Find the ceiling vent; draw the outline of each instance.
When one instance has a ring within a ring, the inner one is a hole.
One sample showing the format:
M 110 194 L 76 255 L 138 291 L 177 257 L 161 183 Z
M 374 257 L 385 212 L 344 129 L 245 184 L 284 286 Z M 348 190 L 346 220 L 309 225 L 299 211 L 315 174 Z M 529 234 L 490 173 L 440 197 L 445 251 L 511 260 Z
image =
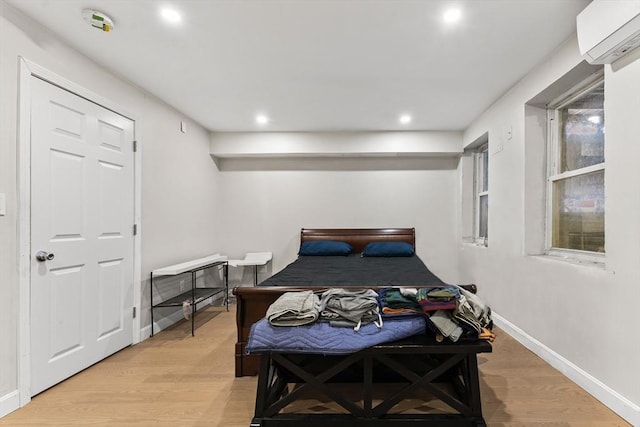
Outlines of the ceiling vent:
M 620 58 L 640 45 L 640 0 L 619 0 L 615 1 L 605 0 L 593 0 L 582 12 L 577 15 L 577 33 L 580 52 L 584 59 L 591 64 L 609 64 Z

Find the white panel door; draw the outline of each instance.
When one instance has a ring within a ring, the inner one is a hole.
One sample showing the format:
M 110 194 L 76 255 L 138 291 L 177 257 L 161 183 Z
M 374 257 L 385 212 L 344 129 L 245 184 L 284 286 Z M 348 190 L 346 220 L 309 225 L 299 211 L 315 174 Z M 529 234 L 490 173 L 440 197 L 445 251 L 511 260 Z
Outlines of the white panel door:
M 134 129 L 133 121 L 33 76 L 31 102 L 31 245 L 33 254 L 31 265 L 31 395 L 37 394 L 132 343 L 134 179 L 132 142 Z M 53 254 L 53 258 L 39 261 L 36 256 L 37 251 Z

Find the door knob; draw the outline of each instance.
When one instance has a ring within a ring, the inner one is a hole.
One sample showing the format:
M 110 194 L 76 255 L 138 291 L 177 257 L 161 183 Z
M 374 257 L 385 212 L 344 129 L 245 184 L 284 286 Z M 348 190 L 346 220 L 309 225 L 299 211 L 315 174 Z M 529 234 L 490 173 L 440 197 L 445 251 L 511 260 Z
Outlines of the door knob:
M 55 259 L 54 258 L 54 254 L 53 253 L 49 253 L 45 251 L 38 251 L 35 255 L 36 259 L 40 262 L 42 262 Z

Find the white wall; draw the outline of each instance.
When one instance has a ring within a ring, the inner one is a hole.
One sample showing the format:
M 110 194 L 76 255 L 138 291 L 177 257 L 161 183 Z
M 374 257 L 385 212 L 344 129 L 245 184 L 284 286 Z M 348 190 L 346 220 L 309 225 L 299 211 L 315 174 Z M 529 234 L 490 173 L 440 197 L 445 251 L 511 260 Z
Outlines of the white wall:
M 334 132 L 330 133 L 316 132 L 280 132 L 258 133 L 237 132 L 233 133 L 213 133 L 211 137 L 211 155 L 221 158 L 234 157 L 255 157 L 284 156 L 288 157 L 303 156 L 358 156 L 449 156 L 462 154 L 461 132 L 416 132 L 404 131 L 402 132 Z
M 329 227 L 416 227 L 417 252 L 429 267 L 444 280 L 454 281 L 458 279 L 456 244 L 456 192 L 451 190 L 457 186 L 457 158 L 298 158 L 294 159 L 220 159 L 221 200 L 223 204 L 222 221 L 225 228 L 224 247 L 230 257 L 238 257 L 249 251 L 270 251 L 274 253 L 272 271 L 277 272 L 295 259 L 299 245 L 300 228 Z M 332 134 L 323 134 L 324 139 L 332 139 Z
M 219 183 L 217 166 L 208 154 L 209 132 L 165 104 L 156 101 L 148 102 L 148 96 L 143 109 L 143 125 L 144 139 L 142 143 L 143 164 L 142 171 L 142 244 L 143 302 L 141 307 L 142 325 L 148 325 L 150 321 L 149 300 L 149 273 L 153 269 L 183 261 L 222 252 Z M 187 120 L 187 134 L 180 131 L 180 120 Z
M 481 293 L 507 323 L 564 362 L 570 375 L 581 374 L 596 393 L 632 421 L 640 425 L 637 407 L 640 403 L 640 366 L 632 360 L 640 353 L 636 309 L 640 296 L 640 188 L 640 169 L 635 165 L 640 157 L 640 52 L 606 70 L 607 172 L 606 226 L 607 246 L 606 268 L 587 267 L 526 254 L 535 229 L 528 219 L 540 192 L 530 158 L 537 150 L 527 146 L 525 119 L 533 121 L 524 104 L 580 62 L 573 38 L 474 121 L 464 134 L 465 147 L 487 131 L 490 143 L 490 179 L 489 249 L 462 244 L 460 180 L 461 169 L 456 158 L 405 158 L 219 159 L 220 173 L 209 155 L 207 131 L 188 120 L 189 134 L 179 133 L 179 121 L 186 117 L 59 43 L 56 38 L 0 1 L 0 192 L 7 194 L 7 215 L 0 217 L 0 415 L 3 410 L 3 398 L 17 389 L 18 297 L 18 238 L 17 137 L 18 56 L 24 57 L 120 105 L 138 116 L 142 137 L 143 254 L 142 269 L 144 279 L 152 268 L 221 250 L 234 258 L 248 251 L 274 251 L 273 271 L 278 271 L 295 258 L 300 227 L 352 227 L 411 226 L 417 229 L 417 251 L 433 271 L 445 280 L 479 283 Z M 506 127 L 514 133 L 511 141 L 502 139 Z M 148 298 L 141 313 L 148 318 Z
M 576 41 L 572 38 L 560 47 L 556 53 L 529 74 L 472 123 L 464 134 L 465 147 L 484 132 L 489 132 L 490 172 L 489 249 L 460 243 L 459 248 L 462 280 L 478 282 L 481 294 L 504 321 L 504 325 L 519 334 L 521 338 L 573 379 L 635 424 L 640 426 L 640 386 L 640 365 L 633 361 L 640 352 L 640 334 L 637 327 L 637 307 L 640 296 L 640 169 L 636 166 L 640 153 L 640 50 L 622 62 L 605 68 L 606 172 L 606 267 L 585 266 L 539 256 L 530 256 L 541 243 L 544 229 L 540 214 L 544 185 L 543 156 L 538 145 L 542 142 L 530 131 L 540 119 L 539 111 L 524 105 L 581 62 Z M 504 139 L 504 130 L 511 127 L 514 134 L 511 140 Z
M 137 128 L 142 136 L 142 219 L 141 230 L 143 234 L 142 274 L 145 280 L 150 270 L 164 264 L 219 251 L 221 247 L 216 237 L 219 220 L 216 202 L 218 187 L 216 166 L 208 155 L 209 135 L 203 128 L 185 118 L 182 114 L 123 80 L 111 74 L 61 43 L 56 38 L 0 0 L 0 192 L 7 194 L 7 216 L 0 216 L 0 415 L 14 408 L 18 377 L 18 322 L 19 308 L 18 235 L 18 190 L 17 171 L 18 73 L 19 55 L 119 105 L 139 118 Z M 189 133 L 185 134 L 179 132 L 180 120 L 187 120 Z M 142 314 L 148 318 L 148 300 L 143 300 Z M 146 284 L 143 292 L 148 295 Z

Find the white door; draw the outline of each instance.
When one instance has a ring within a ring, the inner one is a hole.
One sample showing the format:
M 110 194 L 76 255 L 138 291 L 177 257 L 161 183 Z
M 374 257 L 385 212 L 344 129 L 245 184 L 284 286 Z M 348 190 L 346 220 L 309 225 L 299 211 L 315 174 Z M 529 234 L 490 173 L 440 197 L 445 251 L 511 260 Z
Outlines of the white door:
M 31 102 L 31 275 L 31 396 L 42 391 L 132 343 L 134 179 L 132 146 L 134 127 L 133 121 L 33 76 Z M 40 261 L 35 257 L 38 250 L 52 255 L 53 259 Z

